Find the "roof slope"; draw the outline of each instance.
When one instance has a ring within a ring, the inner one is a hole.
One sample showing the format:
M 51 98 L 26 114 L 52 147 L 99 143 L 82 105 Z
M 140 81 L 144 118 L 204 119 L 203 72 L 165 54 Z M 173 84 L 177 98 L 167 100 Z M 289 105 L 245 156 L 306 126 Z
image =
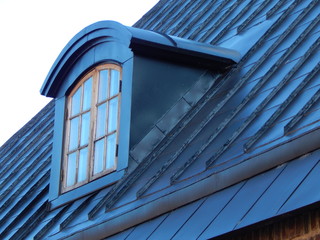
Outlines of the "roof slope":
M 320 102 L 319 53 L 320 5 L 318 0 L 230 0 L 172 1 L 162 0 L 134 26 L 238 50 L 243 55 L 236 68 L 225 74 L 212 77 L 210 87 L 197 92 L 198 96 L 188 100 L 191 90 L 179 101 L 189 105 L 178 118 L 171 112 L 166 115 L 175 120 L 172 127 L 161 130 L 161 120 L 131 152 L 131 161 L 137 164 L 129 174 L 115 185 L 52 211 L 46 209 L 48 189 L 54 102 L 50 104 L 0 149 L 1 182 L 0 217 L 0 238 L 24 239 L 28 236 L 38 239 L 51 235 L 51 239 L 89 237 L 90 231 L 105 237 L 103 229 L 111 235 L 128 227 L 129 230 L 113 237 L 129 236 L 133 238 L 136 231 L 156 230 L 148 235 L 154 237 L 176 215 L 181 216 L 181 221 L 171 225 L 181 230 L 173 232 L 180 235 L 202 210 L 207 210 L 206 205 L 214 201 L 215 209 L 200 233 L 212 237 L 233 229 L 248 225 L 320 200 L 320 194 L 311 187 L 320 179 L 315 173 L 319 167 L 319 152 L 309 153 L 319 148 Z M 263 212 L 259 206 L 268 199 L 268 194 L 275 196 L 284 183 L 288 184 L 288 191 L 280 195 L 271 212 Z M 229 214 L 233 207 L 241 204 L 244 210 L 250 208 L 250 212 L 236 214 L 229 225 L 217 232 L 215 226 Z M 256 183 L 265 187 L 245 201 L 243 197 Z M 145 221 L 152 217 L 158 218 L 133 229 L 131 224 Z M 285 180 L 289 177 L 298 174 L 299 178 L 289 184 Z M 304 201 L 300 197 L 307 193 L 312 194 Z M 165 213 L 182 205 L 186 206 L 169 213 Z M 241 224 L 236 224 L 236 219 L 242 218 Z M 300 156 L 305 156 L 299 159 L 287 162 Z M 257 175 L 269 169 L 265 174 Z
M 224 234 L 281 214 L 292 210 L 298 207 L 302 207 L 311 203 L 315 200 L 319 200 L 320 194 L 317 190 L 317 186 L 320 179 L 319 175 L 320 167 L 320 149 L 307 157 L 305 156 L 293 161 L 291 161 L 257 176 L 240 182 L 226 189 L 198 200 L 139 225 L 128 229 L 107 239 L 133 239 L 159 239 L 159 235 L 163 239 L 206 239 Z M 316 191 L 312 199 L 307 199 L 305 194 L 311 191 Z

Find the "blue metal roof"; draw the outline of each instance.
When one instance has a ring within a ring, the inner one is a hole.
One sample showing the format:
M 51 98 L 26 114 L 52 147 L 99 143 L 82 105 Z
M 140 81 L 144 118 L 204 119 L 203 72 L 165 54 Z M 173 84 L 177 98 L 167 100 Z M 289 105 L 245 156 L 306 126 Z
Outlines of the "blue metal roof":
M 107 239 L 159 239 L 160 237 L 164 239 L 207 239 L 227 233 L 232 231 L 264 220 L 306 205 L 319 201 L 319 193 L 316 198 L 310 199 L 308 197 L 312 191 L 319 192 L 317 186 L 320 178 L 319 174 L 320 160 L 320 151 L 312 152 L 307 158 L 305 156 L 253 177 L 207 197 L 202 198 L 196 201 L 137 226 L 131 228 L 119 234 L 113 236 Z
M 192 234 L 200 239 L 218 236 L 295 210 L 319 202 L 320 194 L 317 186 L 319 181 L 320 105 L 319 59 L 320 5 L 318 0 L 266 0 L 232 0 L 172 1 L 162 0 L 133 27 L 141 28 L 238 51 L 242 56 L 235 68 L 226 73 L 212 76 L 208 73 L 204 81 L 200 79 L 158 122 L 142 140 L 131 151 L 130 162 L 132 167 L 126 176 L 116 184 L 51 211 L 47 209 L 54 103 L 53 101 L 29 123 L 0 148 L 0 190 L 0 238 L 10 239 L 41 238 L 53 239 L 66 238 L 73 239 L 97 237 L 101 239 L 113 235 L 110 239 L 131 239 L 143 238 L 158 239 L 162 237 L 181 239 Z M 176 109 L 182 110 L 175 115 Z

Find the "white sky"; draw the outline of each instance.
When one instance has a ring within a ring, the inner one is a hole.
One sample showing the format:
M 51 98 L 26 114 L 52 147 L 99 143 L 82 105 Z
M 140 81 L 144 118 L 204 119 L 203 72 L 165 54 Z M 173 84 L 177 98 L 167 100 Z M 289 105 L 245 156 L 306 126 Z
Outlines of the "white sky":
M 102 20 L 114 20 L 129 26 L 133 24 L 158 2 L 158 0 L 38 0 L 0 0 L 0 68 L 1 72 L 0 85 L 0 146 L 22 127 L 51 100 L 45 97 L 40 95 L 39 91 L 53 63 L 63 48 L 75 34 L 85 27 L 95 22 Z

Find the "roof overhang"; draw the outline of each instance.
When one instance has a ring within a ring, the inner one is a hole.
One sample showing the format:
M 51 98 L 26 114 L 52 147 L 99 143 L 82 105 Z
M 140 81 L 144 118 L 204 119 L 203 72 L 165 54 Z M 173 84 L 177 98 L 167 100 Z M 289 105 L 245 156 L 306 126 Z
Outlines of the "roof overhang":
M 177 61 L 182 63 L 195 65 L 219 71 L 224 71 L 232 66 L 240 60 L 240 54 L 236 51 L 207 44 L 184 39 L 146 30 L 131 27 L 127 27 L 119 23 L 112 21 L 102 21 L 93 24 L 80 31 L 65 47 L 57 58 L 49 72 L 41 89 L 41 94 L 50 97 L 55 97 L 61 82 L 69 70 L 82 55 L 98 45 L 106 42 L 115 43 L 129 49 L 135 54 L 143 55 L 154 58 L 159 58 L 170 61 Z

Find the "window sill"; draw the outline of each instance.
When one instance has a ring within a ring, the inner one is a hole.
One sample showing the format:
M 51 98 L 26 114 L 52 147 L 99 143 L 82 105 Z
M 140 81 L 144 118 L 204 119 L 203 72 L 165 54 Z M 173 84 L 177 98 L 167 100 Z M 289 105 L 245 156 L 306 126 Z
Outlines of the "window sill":
M 124 174 L 125 170 L 124 169 L 120 171 L 113 172 L 100 178 L 86 184 L 74 189 L 67 192 L 65 192 L 57 197 L 57 198 L 50 200 L 50 210 L 53 210 L 57 208 L 70 202 L 83 197 L 98 190 L 109 186 L 113 184 L 119 180 Z

